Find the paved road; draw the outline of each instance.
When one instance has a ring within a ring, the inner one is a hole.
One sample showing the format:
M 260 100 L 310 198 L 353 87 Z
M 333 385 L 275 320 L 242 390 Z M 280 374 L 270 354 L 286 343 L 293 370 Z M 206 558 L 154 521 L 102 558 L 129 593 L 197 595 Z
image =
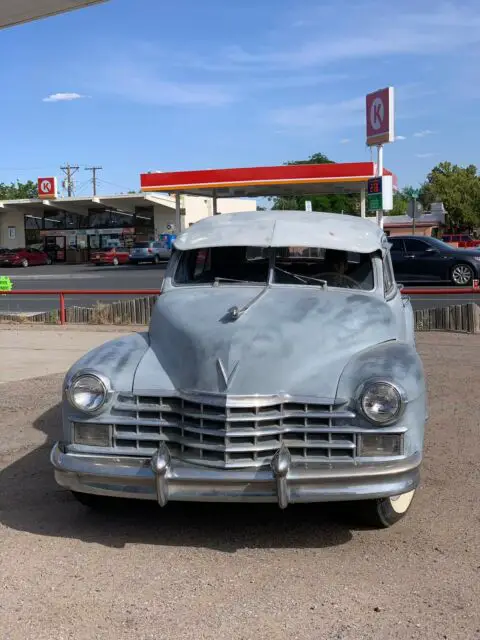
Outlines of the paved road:
M 97 267 L 93 265 L 58 265 L 42 267 L 33 267 L 26 270 L 13 269 L 0 271 L 0 275 L 8 275 L 13 279 L 15 290 L 30 289 L 36 290 L 46 289 L 158 289 L 162 281 L 165 265 L 149 265 L 108 267 Z M 0 296 L 0 312 L 21 312 L 48 311 L 58 307 L 58 297 L 37 296 Z M 461 295 L 437 296 L 412 296 L 412 303 L 415 309 L 444 306 L 475 301 L 480 303 L 480 294 L 473 296 Z M 93 306 L 101 297 L 95 296 L 69 296 L 66 304 L 80 306 Z M 113 296 L 101 296 L 102 301 L 119 300 L 119 295 Z
M 48 456 L 53 440 L 59 437 L 61 374 L 0 384 L 0 637 L 4 640 L 132 640 L 251 640 L 468 640 L 480 639 L 480 587 L 479 574 L 480 534 L 478 402 L 472 383 L 477 377 L 480 348 L 475 335 L 419 334 L 417 340 L 427 374 L 431 414 L 426 433 L 426 448 L 421 487 L 406 518 L 388 531 L 365 530 L 327 505 L 293 505 L 283 512 L 273 505 L 202 505 L 171 503 L 162 511 L 152 503 L 118 513 L 92 513 L 77 503 L 69 493 L 55 484 Z M 19 331 L 11 330 L 13 347 L 23 353 Z
M 0 275 L 8 275 L 13 281 L 15 290 L 34 290 L 87 289 L 91 290 L 100 289 L 122 290 L 135 289 L 159 289 L 162 281 L 165 265 L 161 264 L 157 266 L 145 264 L 136 266 L 122 265 L 117 267 L 88 265 L 60 265 L 31 268 L 27 270 L 10 269 L 1 271 Z M 0 312 L 21 312 L 47 311 L 58 308 L 58 296 L 22 296 L 0 296 Z M 112 301 L 120 299 L 118 295 L 110 296 L 93 296 L 68 296 L 66 300 L 67 305 L 86 306 L 92 306 L 101 299 L 103 301 Z

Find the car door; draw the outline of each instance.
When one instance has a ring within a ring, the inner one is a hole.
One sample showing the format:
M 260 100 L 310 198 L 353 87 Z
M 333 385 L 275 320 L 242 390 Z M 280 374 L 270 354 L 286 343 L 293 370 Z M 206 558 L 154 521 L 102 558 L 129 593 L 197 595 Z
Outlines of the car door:
M 391 238 L 390 236 L 389 241 L 391 244 L 390 254 L 396 280 L 401 283 L 406 279 L 404 269 L 403 269 L 405 261 L 404 257 L 405 251 L 404 242 L 402 238 Z
M 405 261 L 404 268 L 409 281 L 427 282 L 432 281 L 439 281 L 445 279 L 445 262 L 447 261 L 440 251 L 421 238 L 409 238 L 405 240 L 405 253 L 404 257 Z
M 41 254 L 38 250 L 31 248 L 33 249 L 27 249 L 27 256 L 26 256 L 29 262 L 29 264 L 37 266 L 41 264 L 42 264 Z

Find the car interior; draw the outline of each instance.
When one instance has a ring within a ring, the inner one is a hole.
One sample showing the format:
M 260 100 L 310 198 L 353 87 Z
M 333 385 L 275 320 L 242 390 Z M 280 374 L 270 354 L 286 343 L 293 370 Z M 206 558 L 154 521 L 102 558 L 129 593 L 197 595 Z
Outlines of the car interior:
M 268 282 L 269 265 L 271 249 L 267 248 L 242 246 L 240 247 L 215 247 L 207 249 L 190 250 L 184 252 L 177 269 L 174 280 L 175 284 L 212 283 L 216 281 L 264 283 Z M 331 261 L 326 261 L 325 248 L 316 248 L 281 247 L 274 249 L 275 272 L 273 282 L 279 284 L 302 284 L 319 285 L 318 279 L 324 278 L 330 286 L 357 288 L 364 290 L 372 290 L 374 286 L 372 259 L 369 254 L 345 252 L 344 278 L 330 278 L 336 275 L 332 270 Z

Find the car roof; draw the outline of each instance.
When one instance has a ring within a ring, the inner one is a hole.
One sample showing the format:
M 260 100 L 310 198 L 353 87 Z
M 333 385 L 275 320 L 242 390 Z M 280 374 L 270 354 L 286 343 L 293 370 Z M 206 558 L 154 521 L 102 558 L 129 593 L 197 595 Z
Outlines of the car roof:
M 181 250 L 187 250 L 220 246 L 243 246 L 276 247 L 294 246 L 303 247 L 318 247 L 364 253 L 369 253 L 386 248 L 388 240 L 383 230 L 371 219 L 335 213 L 291 211 L 277 211 L 238 212 L 209 217 L 202 219 L 180 234 L 174 242 L 175 248 Z

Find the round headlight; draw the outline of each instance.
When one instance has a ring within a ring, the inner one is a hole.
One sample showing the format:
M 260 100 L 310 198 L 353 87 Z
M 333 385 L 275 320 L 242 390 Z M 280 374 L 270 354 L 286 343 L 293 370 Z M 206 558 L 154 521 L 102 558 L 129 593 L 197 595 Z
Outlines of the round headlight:
M 98 376 L 91 374 L 87 374 L 79 376 L 72 381 L 68 391 L 70 401 L 75 408 L 85 412 L 94 412 L 100 409 L 106 401 L 108 396 L 108 390 L 104 381 Z
M 365 417 L 373 423 L 380 425 L 386 425 L 395 422 L 399 417 L 403 408 L 403 400 L 400 391 L 392 384 L 385 382 L 372 382 L 366 384 L 363 389 L 359 398 L 361 409 Z

